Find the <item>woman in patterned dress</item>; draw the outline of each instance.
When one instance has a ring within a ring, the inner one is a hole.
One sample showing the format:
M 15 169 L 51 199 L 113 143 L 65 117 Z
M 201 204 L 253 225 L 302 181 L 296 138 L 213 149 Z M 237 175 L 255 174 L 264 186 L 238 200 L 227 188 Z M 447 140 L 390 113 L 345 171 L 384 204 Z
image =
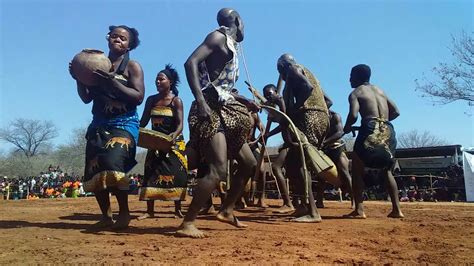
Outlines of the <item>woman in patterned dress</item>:
M 126 174 L 136 164 L 135 156 L 139 122 L 137 111 L 137 106 L 142 103 L 144 95 L 143 71 L 139 63 L 129 59 L 129 53 L 140 44 L 138 30 L 124 25 L 110 26 L 107 36 L 109 51 L 108 57 L 112 63 L 112 72 L 97 71 L 95 72 L 100 81 L 98 86 L 92 87 L 86 86 L 74 77 L 70 67 L 71 76 L 77 81 L 77 91 L 82 101 L 86 104 L 93 102 L 92 111 L 93 119 L 87 130 L 86 162 L 83 182 L 85 191 L 94 193 L 102 213 L 102 219 L 94 226 L 98 228 L 111 226 L 115 229 L 127 228 L 130 220 L 128 201 L 129 180 Z M 117 198 L 119 209 L 118 220 L 114 222 L 110 205 L 109 193 L 113 193 Z
M 182 101 L 178 96 L 178 91 L 177 86 L 180 80 L 177 71 L 169 65 L 166 65 L 165 69 L 159 72 L 156 78 L 156 83 L 158 94 L 148 97 L 140 123 L 140 127 L 146 127 L 151 118 L 153 130 L 169 135 L 173 141 L 173 145 L 171 151 L 151 150 L 148 151 L 145 164 L 145 176 L 144 185 L 140 190 L 140 200 L 147 201 L 147 213 L 137 219 L 140 220 L 154 216 L 154 200 L 171 200 L 175 202 L 175 216 L 182 218 L 181 207 L 181 200 L 184 200 L 187 192 L 187 161 L 184 154 L 185 144 L 182 133 L 183 127 L 183 105 Z

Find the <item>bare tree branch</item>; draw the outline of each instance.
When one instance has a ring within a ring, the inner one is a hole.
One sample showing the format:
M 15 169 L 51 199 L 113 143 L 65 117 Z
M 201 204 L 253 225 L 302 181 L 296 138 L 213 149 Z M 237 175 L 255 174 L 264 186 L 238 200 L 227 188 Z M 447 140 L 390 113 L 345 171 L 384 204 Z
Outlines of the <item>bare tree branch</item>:
M 415 80 L 416 86 L 416 90 L 421 92 L 422 97 L 429 97 L 434 103 L 445 104 L 451 103 L 457 101 L 467 101 L 471 107 L 474 103 L 474 89 L 473 85 L 474 79 L 474 42 L 473 33 L 469 34 L 462 32 L 459 38 L 452 36 L 452 46 L 450 50 L 455 60 L 453 64 L 439 63 L 438 67 L 433 67 L 432 72 L 436 78 L 436 80 L 430 80 L 424 74 L 421 80 Z
M 20 151 L 28 158 L 35 156 L 43 148 L 49 145 L 49 141 L 53 139 L 58 135 L 56 126 L 50 121 L 43 121 L 19 118 L 11 122 L 10 125 L 4 128 L 0 129 L 0 140 L 10 143 L 15 146 L 17 151 Z
M 415 129 L 408 132 L 402 133 L 398 137 L 398 143 L 397 148 L 410 148 L 429 147 L 447 145 L 447 141 L 432 134 L 428 131 L 421 132 Z

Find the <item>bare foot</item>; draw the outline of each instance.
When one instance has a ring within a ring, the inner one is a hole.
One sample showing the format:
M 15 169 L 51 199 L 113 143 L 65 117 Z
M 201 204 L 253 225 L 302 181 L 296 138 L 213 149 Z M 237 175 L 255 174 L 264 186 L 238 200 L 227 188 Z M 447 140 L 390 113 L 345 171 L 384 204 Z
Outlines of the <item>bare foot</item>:
M 235 205 L 235 209 L 240 210 L 247 208 L 247 205 L 242 201 L 237 201 Z
M 392 218 L 404 218 L 404 216 L 402 212 L 400 211 L 391 210 L 393 211 L 389 213 L 387 217 Z
M 113 224 L 112 229 L 115 230 L 120 230 L 128 228 L 129 224 L 131 219 L 129 214 L 125 215 L 119 215 L 117 221 Z
M 272 212 L 277 213 L 283 214 L 292 212 L 296 209 L 292 206 L 284 205 L 280 207 L 281 208 L 276 209 Z
M 230 224 L 238 228 L 245 228 L 249 226 L 242 223 L 237 219 L 235 215 L 231 214 L 226 214 L 223 212 L 219 212 L 216 216 L 217 219 L 222 222 Z
M 206 237 L 204 233 L 196 228 L 196 226 L 191 222 L 183 222 L 179 228 L 180 229 L 176 231 L 176 235 L 182 237 L 201 238 L 202 238 Z
M 149 218 L 154 218 L 154 214 L 145 213 L 145 214 L 136 218 L 138 220 L 143 220 Z
M 308 214 L 297 218 L 291 219 L 292 222 L 309 223 L 318 223 L 322 221 L 321 217 L 318 215 L 312 215 Z
M 367 218 L 364 211 L 360 212 L 356 210 L 355 210 L 350 213 L 345 215 L 343 215 L 343 218 L 360 219 L 365 219 Z
M 298 217 L 303 216 L 308 213 L 308 209 L 303 205 L 300 205 L 296 207 L 294 213 L 292 214 L 294 217 Z
M 257 207 L 263 208 L 267 208 L 269 207 L 263 200 L 259 200 L 257 203 Z
M 199 213 L 197 214 L 202 215 L 217 214 L 217 212 L 212 204 L 211 206 L 202 208 L 199 212 Z
M 175 215 L 175 219 L 182 218 L 184 218 L 184 216 L 181 210 L 175 210 L 175 214 L 173 215 Z
M 91 228 L 98 229 L 105 228 L 113 225 L 114 224 L 114 220 L 110 217 L 106 218 L 103 218 L 99 221 L 91 226 L 93 227 Z

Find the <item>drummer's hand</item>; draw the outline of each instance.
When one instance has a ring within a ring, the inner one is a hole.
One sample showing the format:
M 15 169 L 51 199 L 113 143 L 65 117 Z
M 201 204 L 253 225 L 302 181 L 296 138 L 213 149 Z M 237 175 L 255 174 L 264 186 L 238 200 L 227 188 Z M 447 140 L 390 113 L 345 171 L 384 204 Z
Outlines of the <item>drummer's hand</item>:
M 211 110 L 209 106 L 206 102 L 201 102 L 203 103 L 198 104 L 198 114 L 199 118 L 204 119 L 209 119 L 211 115 Z
M 177 133 L 175 132 L 173 132 L 169 134 L 170 139 L 171 137 L 172 142 L 176 142 L 175 141 L 177 137 Z

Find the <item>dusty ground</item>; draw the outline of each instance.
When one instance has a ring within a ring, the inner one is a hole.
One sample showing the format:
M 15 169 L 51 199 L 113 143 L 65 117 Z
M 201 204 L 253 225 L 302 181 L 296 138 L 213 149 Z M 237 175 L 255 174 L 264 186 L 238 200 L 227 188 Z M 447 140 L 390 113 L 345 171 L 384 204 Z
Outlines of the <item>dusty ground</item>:
M 386 202 L 366 202 L 368 220 L 355 220 L 341 219 L 341 215 L 349 212 L 350 202 L 326 202 L 326 208 L 321 210 L 324 221 L 319 224 L 297 224 L 288 222 L 286 217 L 252 207 L 237 213 L 251 227 L 245 230 L 239 230 L 215 220 L 213 216 L 201 216 L 197 225 L 210 235 L 204 239 L 190 239 L 174 237 L 173 233 L 181 220 L 173 218 L 173 203 L 156 202 L 158 218 L 139 221 L 133 220 L 130 228 L 122 232 L 102 231 L 90 231 L 88 227 L 99 218 L 99 210 L 94 198 L 75 199 L 46 199 L 31 201 L 0 201 L 0 264 L 39 263 L 158 263 L 212 263 L 216 262 L 247 263 L 348 263 L 426 263 L 445 264 L 474 263 L 474 204 L 462 203 L 406 203 L 402 205 L 406 218 L 399 220 L 385 218 L 391 206 Z M 131 196 L 130 203 L 133 216 L 144 214 L 146 204 Z M 281 201 L 270 201 L 275 207 Z M 114 200 L 113 207 L 118 208 Z

